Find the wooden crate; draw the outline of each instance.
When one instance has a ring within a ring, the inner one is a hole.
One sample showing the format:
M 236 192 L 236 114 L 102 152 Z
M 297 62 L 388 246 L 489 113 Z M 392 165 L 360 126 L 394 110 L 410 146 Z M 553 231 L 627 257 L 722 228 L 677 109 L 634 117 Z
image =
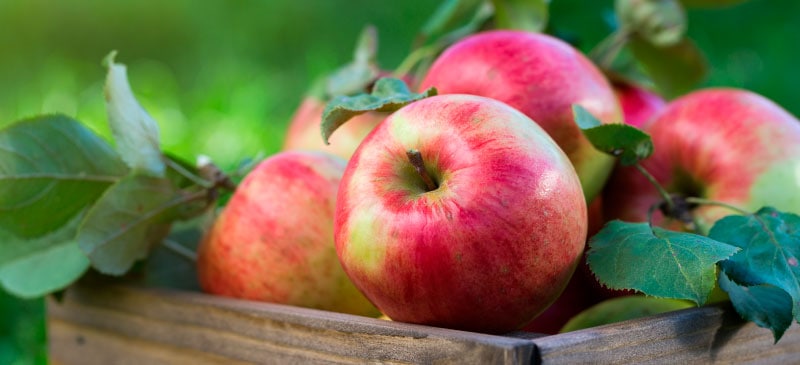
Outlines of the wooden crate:
M 548 336 L 520 333 L 498 336 L 415 325 L 296 307 L 216 297 L 197 292 L 150 288 L 128 284 L 112 283 L 79 284 L 69 289 L 61 302 L 48 302 L 48 325 L 51 360 L 56 364 L 225 364 L 252 363 L 291 364 L 339 363 L 436 364 L 580 364 L 664 363 L 677 364 L 724 363 L 763 363 L 785 364 L 800 363 L 800 330 L 795 324 L 775 346 L 771 333 L 750 323 L 744 323 L 729 306 L 695 308 L 563 334 Z

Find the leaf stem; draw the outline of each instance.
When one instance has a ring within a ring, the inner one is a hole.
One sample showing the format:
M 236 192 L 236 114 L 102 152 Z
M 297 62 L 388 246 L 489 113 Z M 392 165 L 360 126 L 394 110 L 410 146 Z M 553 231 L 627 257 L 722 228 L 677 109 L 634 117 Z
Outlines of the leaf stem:
M 427 191 L 432 191 L 437 189 L 438 187 L 426 170 L 425 165 L 420 152 L 415 149 L 409 149 L 407 152 L 407 156 L 412 165 L 422 179 L 425 185 Z
M 632 33 L 628 28 L 623 27 L 616 30 L 610 34 L 599 43 L 590 51 L 589 56 L 602 70 L 610 70 L 613 62 L 621 50 L 629 40 Z
M 403 78 L 422 60 L 437 53 L 441 47 L 435 43 L 431 45 L 422 47 L 416 49 L 410 53 L 392 73 L 392 77 L 399 78 Z
M 201 177 L 194 174 L 186 169 L 185 168 L 168 157 L 165 157 L 164 159 L 167 166 L 178 172 L 181 176 L 185 177 L 201 187 L 208 189 L 212 188 L 215 184 Z
M 687 197 L 686 200 L 689 203 L 696 204 L 713 205 L 723 207 L 737 212 L 743 215 L 753 215 L 754 213 L 730 204 L 718 201 L 703 198 L 695 197 Z
M 185 258 L 193 263 L 197 261 L 197 253 L 189 249 L 177 242 L 169 239 L 164 239 L 162 242 L 163 247 L 184 258 Z
M 669 211 L 673 211 L 675 207 L 675 204 L 671 196 L 655 178 L 643 167 L 638 163 L 634 164 L 634 165 L 638 171 L 644 175 L 651 184 L 653 184 L 658 191 L 662 198 L 666 203 Z

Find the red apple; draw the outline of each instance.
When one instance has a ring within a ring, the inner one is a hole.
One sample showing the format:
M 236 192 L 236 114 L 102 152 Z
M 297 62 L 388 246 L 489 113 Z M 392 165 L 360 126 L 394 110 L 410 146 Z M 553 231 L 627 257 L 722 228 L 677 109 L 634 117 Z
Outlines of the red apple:
M 339 190 L 335 226 L 336 248 L 344 269 L 356 285 L 379 309 L 393 320 L 481 332 L 500 333 L 519 329 L 552 303 L 565 287 L 583 252 L 587 226 L 585 200 L 575 171 L 564 153 L 540 127 L 520 112 L 497 100 L 471 95 L 440 95 L 414 102 L 391 115 L 364 140 L 349 162 Z
M 333 241 L 333 218 L 338 188 L 345 166 L 345 161 L 337 157 L 319 152 L 292 151 L 279 153 L 263 161 L 244 178 L 198 248 L 198 269 L 199 281 L 203 290 L 212 294 L 365 315 L 378 315 L 377 311 L 351 283 L 342 269 L 337 257 Z
M 800 121 L 773 102 L 753 92 L 729 88 L 711 88 L 690 93 L 669 103 L 647 126 L 646 131 L 652 136 L 655 153 L 641 164 L 670 192 L 720 201 L 754 211 L 766 205 L 785 211 L 800 213 Z M 616 218 L 628 221 L 646 221 L 648 208 L 662 200 L 655 188 L 634 167 L 619 168 L 611 180 L 603 201 L 614 203 L 605 205 L 604 212 L 608 218 Z M 736 212 L 717 206 L 704 205 L 692 210 L 701 231 L 705 233 L 718 218 Z M 655 222 L 667 223 L 661 221 L 660 214 L 656 213 Z
M 646 122 L 658 111 L 662 109 L 666 105 L 666 101 L 659 95 L 640 86 L 624 82 L 615 82 L 612 84 L 615 93 L 619 99 L 623 114 L 625 123 L 638 128 L 643 128 Z
M 551 305 L 542 313 L 524 327 L 523 331 L 547 334 L 556 334 L 570 319 L 599 302 L 601 298 L 595 295 L 588 277 L 583 275 L 580 271 L 576 271 L 570 280 L 567 286 L 555 302 Z
M 307 150 L 324 151 L 348 160 L 362 140 L 372 129 L 386 117 L 387 113 L 370 112 L 354 117 L 337 129 L 331 136 L 328 145 L 324 143 L 321 133 L 321 119 L 326 103 L 313 96 L 308 96 L 303 101 L 293 116 L 287 131 L 283 146 L 283 150 Z
M 432 86 L 436 87 L 440 94 L 461 93 L 485 96 L 504 102 L 521 111 L 541 126 L 558 144 L 565 152 L 577 171 L 588 202 L 600 192 L 613 166 L 613 159 L 593 147 L 573 121 L 572 104 L 580 104 L 605 123 L 622 123 L 622 116 L 619 104 L 607 79 L 585 56 L 568 44 L 551 36 L 520 31 L 494 30 L 469 36 L 451 46 L 434 63 L 420 85 L 423 90 Z

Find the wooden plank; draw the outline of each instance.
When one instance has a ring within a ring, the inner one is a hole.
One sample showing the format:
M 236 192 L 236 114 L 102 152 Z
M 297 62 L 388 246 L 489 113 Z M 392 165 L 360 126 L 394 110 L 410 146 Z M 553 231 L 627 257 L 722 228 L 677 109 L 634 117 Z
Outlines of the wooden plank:
M 51 342 L 51 357 L 55 363 L 68 364 L 147 363 L 186 363 L 180 359 L 196 357 L 211 362 L 223 360 L 263 363 L 296 364 L 331 363 L 400 363 L 529 364 L 533 353 L 533 344 L 528 340 L 502 336 L 496 336 L 407 324 L 317 310 L 215 297 L 199 293 L 174 291 L 121 285 L 92 284 L 71 286 L 61 304 L 51 300 L 48 304 L 49 337 Z
M 533 363 L 550 364 L 606 364 L 684 363 L 699 364 L 705 363 L 766 364 L 800 364 L 800 329 L 796 324 L 788 330 L 778 344 L 773 344 L 772 333 L 749 322 L 744 322 L 729 305 L 687 309 L 650 317 L 556 335 L 531 339 L 537 348 Z

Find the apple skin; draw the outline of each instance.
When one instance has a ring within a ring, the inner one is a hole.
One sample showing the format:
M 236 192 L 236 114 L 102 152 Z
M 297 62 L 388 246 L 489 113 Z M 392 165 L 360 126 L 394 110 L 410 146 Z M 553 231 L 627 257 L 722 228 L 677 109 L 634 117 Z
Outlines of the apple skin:
M 709 88 L 692 92 L 671 102 L 649 122 L 645 130 L 651 135 L 654 145 L 654 155 L 640 163 L 670 192 L 720 201 L 753 211 L 767 205 L 783 211 L 800 213 L 800 121 L 778 105 L 766 98 L 750 91 L 731 88 Z M 621 167 L 615 172 L 604 195 L 604 201 L 614 203 L 603 205 L 606 218 L 637 222 L 646 221 L 648 208 L 662 200 L 656 190 L 634 167 Z M 692 210 L 702 232 L 707 232 L 717 219 L 736 212 L 717 206 L 704 205 Z M 668 225 L 659 212 L 655 212 L 654 223 Z
M 306 96 L 291 119 L 284 142 L 283 150 L 310 150 L 327 152 L 345 159 L 349 159 L 357 147 L 366 135 L 388 115 L 387 113 L 375 112 L 370 112 L 358 115 L 349 120 L 335 131 L 329 139 L 330 144 L 325 144 L 321 134 L 321 122 L 326 103 L 314 96 Z
M 588 58 L 567 43 L 549 35 L 509 30 L 492 30 L 466 37 L 448 48 L 436 59 L 421 83 L 420 90 L 433 86 L 442 94 L 462 93 L 488 97 L 504 102 L 521 111 L 537 123 L 556 141 L 575 167 L 581 181 L 587 201 L 591 201 L 602 189 L 613 166 L 613 158 L 595 149 L 583 135 L 573 120 L 572 104 L 580 104 L 604 123 L 622 123 L 622 115 L 620 106 L 608 80 Z
M 654 114 L 665 107 L 666 101 L 659 95 L 640 86 L 622 82 L 615 82 L 612 84 L 615 93 L 619 99 L 623 114 L 625 124 L 627 124 L 641 129 Z
M 198 250 L 198 276 L 201 287 L 205 292 L 217 295 L 307 307 L 361 315 L 378 316 L 378 311 L 351 283 L 342 269 L 337 257 L 333 241 L 333 218 L 338 187 L 346 165 L 344 160 L 322 152 L 290 151 L 276 154 L 264 160 L 245 177 L 202 241 Z
M 522 331 L 546 334 L 557 334 L 566 323 L 575 316 L 599 302 L 601 298 L 595 295 L 591 286 L 590 278 L 582 275 L 579 268 L 570 280 L 567 286 L 562 293 L 551 306 L 524 327 Z
M 361 144 L 349 162 L 340 186 L 335 218 L 335 244 L 343 267 L 356 286 L 391 320 L 488 333 L 502 333 L 519 329 L 550 305 L 563 290 L 574 271 L 584 249 L 587 228 L 586 205 L 577 175 L 564 153 L 541 128 L 520 112 L 499 101 L 472 95 L 440 95 L 417 101 L 398 110 L 377 127 Z M 418 150 L 432 179 L 440 185 L 429 192 L 407 156 L 408 149 Z

